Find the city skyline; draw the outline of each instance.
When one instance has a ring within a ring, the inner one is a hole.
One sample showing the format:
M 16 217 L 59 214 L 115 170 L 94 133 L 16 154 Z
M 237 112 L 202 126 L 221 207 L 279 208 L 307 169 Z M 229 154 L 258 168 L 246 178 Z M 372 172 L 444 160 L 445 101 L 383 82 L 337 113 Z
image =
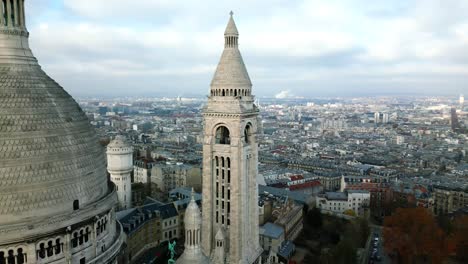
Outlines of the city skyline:
M 42 0 L 27 2 L 29 12 L 34 13 L 27 22 L 31 37 L 31 45 L 44 68 L 74 96 L 98 96 L 108 94 L 119 96 L 204 96 L 221 51 L 223 18 L 231 9 L 243 18 L 238 25 L 244 34 L 238 41 L 259 98 L 268 95 L 280 97 L 414 95 L 457 95 L 465 91 L 464 83 L 468 80 L 468 59 L 462 51 L 468 46 L 468 37 L 465 32 L 468 22 L 464 15 L 468 10 L 468 3 L 459 1 L 413 1 L 397 4 L 387 1 L 363 5 L 363 1 L 297 1 L 293 2 L 277 1 L 235 2 L 211 3 L 209 10 L 197 6 L 195 1 L 184 2 L 184 5 L 166 1 L 143 1 L 136 5 L 130 1 L 113 1 L 111 11 L 103 1 L 81 1 Z

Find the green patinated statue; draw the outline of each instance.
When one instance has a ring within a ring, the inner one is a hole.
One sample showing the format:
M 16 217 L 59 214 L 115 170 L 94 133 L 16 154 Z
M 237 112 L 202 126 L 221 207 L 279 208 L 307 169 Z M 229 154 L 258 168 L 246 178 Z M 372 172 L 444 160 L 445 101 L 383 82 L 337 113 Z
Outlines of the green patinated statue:
M 170 252 L 171 256 L 171 259 L 168 260 L 168 264 L 175 264 L 176 261 L 174 259 L 175 251 L 176 241 L 171 242 L 173 243 L 169 242 L 168 244 L 168 248 Z

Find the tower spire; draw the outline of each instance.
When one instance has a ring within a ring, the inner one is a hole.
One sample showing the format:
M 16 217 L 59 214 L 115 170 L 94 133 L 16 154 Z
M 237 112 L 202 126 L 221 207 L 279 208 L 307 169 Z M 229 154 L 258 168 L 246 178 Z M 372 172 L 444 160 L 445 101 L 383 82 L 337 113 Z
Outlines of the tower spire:
M 225 36 L 225 48 L 237 48 L 238 46 L 238 39 L 239 33 L 237 29 L 236 25 L 233 18 L 233 11 L 231 11 L 229 20 L 224 34 Z
M 238 43 L 239 33 L 233 18 L 233 13 L 232 10 L 224 33 L 225 42 L 224 49 L 211 83 L 211 96 L 218 97 L 228 97 L 232 99 L 238 99 L 247 97 L 251 98 L 251 90 L 252 84 L 238 47 Z

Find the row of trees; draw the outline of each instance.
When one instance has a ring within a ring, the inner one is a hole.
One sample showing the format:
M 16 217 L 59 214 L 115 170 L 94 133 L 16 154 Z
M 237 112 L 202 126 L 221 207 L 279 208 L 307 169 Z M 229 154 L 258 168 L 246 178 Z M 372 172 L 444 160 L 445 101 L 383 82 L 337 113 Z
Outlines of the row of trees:
M 446 217 L 436 219 L 426 208 L 398 208 L 393 215 L 385 218 L 383 234 L 384 236 L 384 245 L 386 252 L 390 254 L 399 263 L 442 263 L 451 256 L 464 263 L 468 263 L 468 216 L 462 216 L 451 219 Z

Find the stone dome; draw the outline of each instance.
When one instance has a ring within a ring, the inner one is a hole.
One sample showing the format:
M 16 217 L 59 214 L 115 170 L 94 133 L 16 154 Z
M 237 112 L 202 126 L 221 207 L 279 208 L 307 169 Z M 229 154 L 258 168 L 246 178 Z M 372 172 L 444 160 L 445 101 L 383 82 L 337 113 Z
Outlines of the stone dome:
M 12 26 L 0 25 L 0 224 L 2 228 L 11 225 L 27 224 L 30 229 L 35 226 L 30 223 L 50 216 L 65 215 L 84 208 L 106 196 L 109 192 L 104 149 L 98 142 L 98 138 L 86 115 L 72 97 L 56 82 L 43 71 L 30 51 L 28 44 L 28 33 L 24 25 L 17 24 Z

